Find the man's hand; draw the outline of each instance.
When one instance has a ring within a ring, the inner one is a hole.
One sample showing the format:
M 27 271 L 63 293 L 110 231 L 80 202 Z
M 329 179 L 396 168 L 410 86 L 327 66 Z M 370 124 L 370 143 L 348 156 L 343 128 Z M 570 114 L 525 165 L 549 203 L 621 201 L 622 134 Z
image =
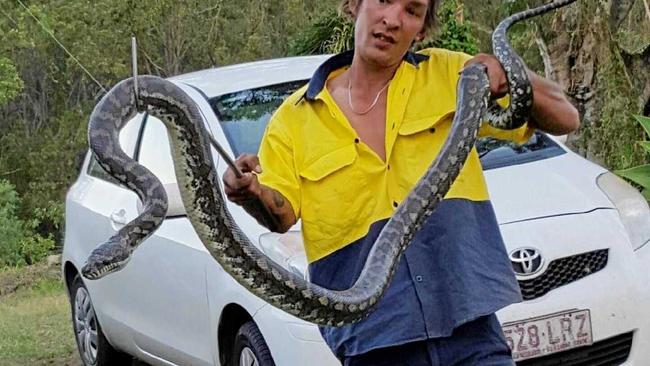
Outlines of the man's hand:
M 567 99 L 561 86 L 553 81 L 546 79 L 527 69 L 527 71 L 533 91 L 533 102 L 531 119 L 528 122 L 530 126 L 555 135 L 561 135 L 569 133 L 576 130 L 580 125 L 580 117 L 578 111 Z M 494 100 L 504 96 L 508 93 L 509 89 L 505 71 L 495 56 L 486 54 L 479 54 L 466 62 L 464 66 L 470 65 L 474 63 L 483 63 L 487 68 L 491 95 Z
M 476 56 L 466 62 L 464 66 L 466 67 L 472 64 L 481 63 L 487 67 L 488 76 L 490 87 L 491 97 L 495 99 L 501 98 L 507 94 L 509 89 L 505 71 L 500 63 L 495 56 L 487 54 L 477 54 Z
M 244 175 L 238 178 L 233 170 L 229 166 L 222 178 L 225 187 L 224 192 L 229 200 L 237 204 L 241 205 L 245 202 L 253 199 L 257 199 L 261 197 L 261 186 L 256 175 L 262 172 L 258 157 L 250 154 L 242 154 L 234 163 Z
M 296 223 L 297 219 L 292 207 L 281 194 L 277 191 L 259 183 L 256 174 L 262 173 L 262 169 L 257 155 L 243 154 L 234 162 L 243 174 L 241 177 L 237 177 L 234 171 L 229 167 L 224 174 L 222 178 L 225 187 L 224 192 L 229 200 L 241 206 L 262 225 L 273 231 L 282 233 L 287 231 Z

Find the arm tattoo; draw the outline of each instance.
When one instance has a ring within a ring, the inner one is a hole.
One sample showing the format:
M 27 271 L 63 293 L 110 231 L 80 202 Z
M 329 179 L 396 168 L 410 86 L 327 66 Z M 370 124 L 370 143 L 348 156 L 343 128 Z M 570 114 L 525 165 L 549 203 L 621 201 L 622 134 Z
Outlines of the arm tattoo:
M 276 207 L 278 208 L 282 208 L 284 205 L 285 204 L 285 200 L 283 196 L 278 192 L 274 190 L 273 191 L 273 201 Z
M 263 201 L 259 199 L 253 199 L 243 203 L 242 205 L 246 211 L 258 221 L 258 222 L 272 231 L 278 231 L 281 226 L 281 220 L 279 215 L 274 214 L 271 210 L 267 208 Z M 277 208 L 282 208 L 285 204 L 285 198 L 278 192 L 274 190 L 271 190 L 273 203 Z
M 280 225 L 279 222 L 279 218 L 266 208 L 261 200 L 257 199 L 252 199 L 254 200 L 247 201 L 242 204 L 243 208 L 261 224 L 270 230 L 275 231 L 279 230 Z

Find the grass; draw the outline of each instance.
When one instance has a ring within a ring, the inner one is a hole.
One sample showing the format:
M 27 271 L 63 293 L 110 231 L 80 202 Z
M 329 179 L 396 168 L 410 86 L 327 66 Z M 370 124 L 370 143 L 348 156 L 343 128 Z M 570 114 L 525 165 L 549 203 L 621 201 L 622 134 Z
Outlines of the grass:
M 80 365 L 78 358 L 70 320 L 70 307 L 63 285 L 59 277 L 58 267 L 48 267 L 44 264 L 20 269 L 10 269 L 0 270 L 0 366 L 43 365 Z

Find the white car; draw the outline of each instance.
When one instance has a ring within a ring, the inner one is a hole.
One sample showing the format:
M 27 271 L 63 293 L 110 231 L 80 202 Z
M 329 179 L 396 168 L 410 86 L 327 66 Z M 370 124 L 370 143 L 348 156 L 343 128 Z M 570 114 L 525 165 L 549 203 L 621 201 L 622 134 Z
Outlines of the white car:
M 278 310 L 248 292 L 225 273 L 200 242 L 185 214 L 178 194 L 165 127 L 152 116 L 138 115 L 125 127 L 120 136 L 124 150 L 155 173 L 166 186 L 170 200 L 169 216 L 158 230 L 136 250 L 126 269 L 96 281 L 88 281 L 78 274 L 91 250 L 137 216 L 141 207 L 137 196 L 108 177 L 88 152 L 79 177 L 69 191 L 66 202 L 66 227 L 62 269 L 69 292 L 78 347 L 85 365 L 119 365 L 127 354 L 154 365 L 294 365 L 329 366 L 340 365 L 321 338 L 317 327 Z M 636 190 L 604 169 L 571 152 L 557 139 L 538 133 L 525 146 L 517 147 L 494 140 L 483 140 L 479 145 L 491 198 L 525 301 L 511 306 L 498 313 L 517 365 L 650 365 L 650 211 L 647 203 Z M 194 99 L 202 111 L 208 129 L 233 157 L 245 152 L 255 153 L 270 114 L 286 96 L 305 83 L 326 56 L 314 56 L 263 61 L 196 72 L 170 79 Z M 298 224 L 287 234 L 270 233 L 236 205 L 229 203 L 229 208 L 246 235 L 272 258 L 296 273 L 306 276 L 306 263 Z M 227 166 L 215 151 L 214 157 L 220 177 Z

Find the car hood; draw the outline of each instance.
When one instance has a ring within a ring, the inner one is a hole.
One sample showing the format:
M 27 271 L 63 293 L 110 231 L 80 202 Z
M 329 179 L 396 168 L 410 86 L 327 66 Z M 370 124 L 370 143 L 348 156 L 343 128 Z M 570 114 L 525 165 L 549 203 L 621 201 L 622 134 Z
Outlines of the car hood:
M 529 163 L 488 170 L 485 173 L 491 200 L 494 207 L 499 224 L 505 224 L 515 222 L 562 215 L 583 213 L 602 208 L 614 208 L 612 203 L 597 185 L 596 181 L 599 175 L 608 172 L 605 169 L 571 152 L 562 155 Z

